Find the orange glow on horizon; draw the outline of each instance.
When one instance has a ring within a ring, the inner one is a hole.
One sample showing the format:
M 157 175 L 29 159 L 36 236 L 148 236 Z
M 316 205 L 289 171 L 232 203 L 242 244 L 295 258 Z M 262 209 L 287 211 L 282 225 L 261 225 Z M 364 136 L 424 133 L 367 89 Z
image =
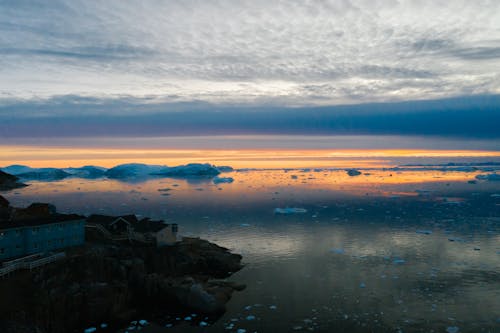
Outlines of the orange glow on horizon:
M 77 167 L 87 165 L 95 165 L 105 167 L 111 167 L 119 164 L 136 162 L 137 163 L 156 164 L 173 166 L 189 163 L 210 163 L 218 165 L 228 165 L 238 168 L 303 168 L 336 167 L 343 168 L 356 166 L 361 168 L 394 166 L 386 159 L 402 157 L 500 157 L 499 151 L 445 150 L 404 149 L 324 149 L 320 150 L 266 149 L 249 149 L 227 150 L 208 149 L 204 150 L 186 149 L 163 149 L 73 148 L 25 146 L 0 146 L 0 166 L 6 166 L 16 164 L 21 164 L 33 167 Z

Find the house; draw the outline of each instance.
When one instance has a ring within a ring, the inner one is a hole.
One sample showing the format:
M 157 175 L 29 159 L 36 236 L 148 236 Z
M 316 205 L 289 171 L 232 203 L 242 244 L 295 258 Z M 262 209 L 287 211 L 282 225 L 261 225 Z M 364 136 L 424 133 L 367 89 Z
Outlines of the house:
M 87 228 L 92 229 L 96 229 L 107 238 L 115 241 L 130 240 L 148 243 L 155 243 L 157 246 L 170 245 L 177 241 L 177 234 L 178 228 L 177 224 L 168 224 L 163 221 L 155 221 L 145 218 L 140 220 L 134 215 L 115 216 L 97 215 L 92 215 L 87 218 Z
M 59 214 L 55 212 L 55 207 L 47 204 L 36 203 L 26 208 L 16 208 L 12 207 L 8 218 L 0 218 L 0 261 L 39 253 L 43 253 L 68 247 L 80 245 L 85 242 L 85 222 L 84 218 L 78 215 L 70 214 Z

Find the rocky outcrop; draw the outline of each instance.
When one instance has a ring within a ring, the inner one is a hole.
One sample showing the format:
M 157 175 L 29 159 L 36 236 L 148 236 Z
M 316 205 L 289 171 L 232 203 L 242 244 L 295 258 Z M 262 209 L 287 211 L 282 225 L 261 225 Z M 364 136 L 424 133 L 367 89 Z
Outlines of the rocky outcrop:
M 18 177 L 11 175 L 0 170 L 0 190 L 9 190 L 22 187 L 27 186 L 26 184 L 20 183 Z
M 32 272 L 20 272 L 15 276 L 0 281 L 0 332 L 18 332 L 12 329 L 22 328 L 27 332 L 54 333 L 81 332 L 83 328 L 105 322 L 112 328 L 121 327 L 139 316 L 154 319 L 154 315 L 161 315 L 191 311 L 198 313 L 216 317 L 224 312 L 226 303 L 234 290 L 240 290 L 245 287 L 221 280 L 242 268 L 240 255 L 230 253 L 228 250 L 207 241 L 195 238 L 184 238 L 181 242 L 161 248 L 128 244 L 89 244 L 84 248 L 69 252 L 67 259 L 47 266 Z

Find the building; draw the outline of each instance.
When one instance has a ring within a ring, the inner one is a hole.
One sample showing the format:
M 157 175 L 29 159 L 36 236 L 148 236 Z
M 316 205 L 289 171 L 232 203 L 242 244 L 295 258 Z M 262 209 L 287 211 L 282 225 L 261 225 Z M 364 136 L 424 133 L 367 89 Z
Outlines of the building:
M 154 243 L 158 246 L 171 245 L 177 241 L 177 236 L 178 228 L 177 224 L 168 224 L 163 221 L 156 221 L 145 218 L 140 220 L 134 215 L 117 216 L 95 215 L 90 215 L 87 220 L 87 228 L 92 229 L 96 229 L 108 239 L 118 241 L 122 240 L 137 241 L 147 243 Z
M 65 248 L 72 246 L 82 245 L 85 241 L 85 221 L 81 216 L 75 215 L 56 214 L 48 217 L 29 219 L 0 221 L 0 261 L 29 255 L 38 253 L 42 253 Z

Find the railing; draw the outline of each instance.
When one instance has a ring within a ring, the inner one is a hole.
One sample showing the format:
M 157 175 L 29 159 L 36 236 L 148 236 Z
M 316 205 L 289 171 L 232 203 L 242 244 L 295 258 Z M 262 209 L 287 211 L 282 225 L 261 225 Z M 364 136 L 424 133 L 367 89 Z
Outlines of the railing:
M 41 258 L 36 260 L 28 261 L 31 258 L 40 256 L 40 254 L 33 255 L 5 263 L 4 262 L 4 267 L 0 267 L 0 277 L 4 276 L 17 270 L 22 269 L 29 269 L 30 271 L 35 268 L 57 261 L 66 257 L 66 255 L 63 251 L 50 256 Z
M 101 232 L 105 237 L 111 240 L 116 241 L 129 240 L 133 240 L 145 243 L 154 243 L 155 239 L 151 236 L 147 236 L 131 231 L 127 233 L 123 233 L 118 235 L 114 235 L 108 230 L 101 225 L 99 224 L 92 224 L 86 223 L 86 227 L 94 228 Z
M 32 270 L 34 268 L 51 263 L 64 258 L 67 256 L 64 252 L 61 252 L 48 257 L 43 258 L 30 262 L 25 263 L 25 267 L 24 268 Z

